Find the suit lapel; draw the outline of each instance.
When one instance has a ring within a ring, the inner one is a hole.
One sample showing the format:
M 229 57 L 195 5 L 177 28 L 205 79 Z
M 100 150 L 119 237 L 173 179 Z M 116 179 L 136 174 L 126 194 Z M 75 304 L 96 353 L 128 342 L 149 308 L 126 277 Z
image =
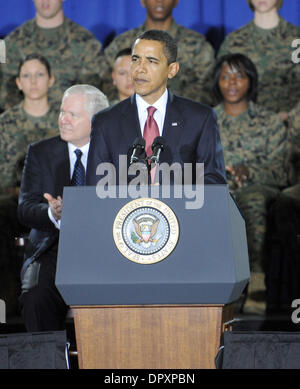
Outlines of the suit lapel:
M 172 163 L 173 159 L 171 154 L 171 150 L 176 150 L 183 132 L 184 126 L 184 120 L 182 115 L 180 109 L 176 103 L 176 97 L 169 91 L 168 101 L 167 105 L 165 118 L 162 135 L 165 140 L 167 147 L 167 152 L 162 153 L 161 158 L 161 162 L 165 162 Z
M 121 124 L 122 134 L 123 137 L 120 139 L 126 139 L 130 142 L 131 142 L 129 146 L 128 147 L 132 146 L 133 141 L 138 137 L 142 136 L 142 132 L 141 131 L 139 122 L 136 102 L 135 97 L 135 95 L 133 95 L 122 108 L 122 120 Z
M 57 143 L 57 147 L 53 150 L 54 166 L 54 171 L 56 186 L 57 195 L 62 195 L 63 191 L 63 187 L 70 185 L 70 163 L 67 143 L 59 138 Z

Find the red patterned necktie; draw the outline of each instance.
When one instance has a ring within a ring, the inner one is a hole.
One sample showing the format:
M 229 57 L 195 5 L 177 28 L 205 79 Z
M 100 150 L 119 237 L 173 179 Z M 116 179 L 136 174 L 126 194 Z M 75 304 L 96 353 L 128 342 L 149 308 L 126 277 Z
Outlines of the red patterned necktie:
M 159 136 L 159 129 L 157 124 L 153 116 L 155 111 L 156 111 L 156 108 L 152 106 L 147 107 L 148 112 L 148 116 L 145 124 L 143 136 L 146 144 L 145 147 L 146 154 L 148 157 L 152 155 L 152 144 L 155 138 Z M 151 182 L 154 183 L 155 175 L 156 171 L 156 167 L 153 167 L 150 172 L 151 178 Z
M 145 124 L 143 136 L 145 140 L 146 144 L 145 148 L 147 156 L 151 156 L 152 154 L 152 149 L 151 147 L 154 140 L 154 139 L 160 135 L 158 126 L 154 118 L 153 119 L 153 115 L 156 110 L 156 108 L 152 106 L 147 107 L 148 112 L 148 116 Z

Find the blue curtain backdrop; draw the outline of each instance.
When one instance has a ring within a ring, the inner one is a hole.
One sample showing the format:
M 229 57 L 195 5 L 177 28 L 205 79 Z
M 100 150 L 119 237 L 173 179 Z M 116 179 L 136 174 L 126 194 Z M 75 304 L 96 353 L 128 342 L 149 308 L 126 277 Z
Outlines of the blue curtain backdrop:
M 140 4 L 140 0 L 65 0 L 64 7 L 66 16 L 93 32 L 97 38 L 101 41 L 104 46 L 116 35 L 126 30 L 140 25 L 145 19 L 145 10 Z M 174 16 L 177 22 L 185 26 L 200 32 L 204 34 L 213 45 L 217 49 L 226 34 L 245 24 L 252 19 L 253 15 L 249 8 L 246 0 L 179 0 L 179 3 L 174 12 Z M 4 37 L 18 26 L 34 16 L 35 10 L 33 0 L 0 0 L 0 36 Z M 285 19 L 294 24 L 300 26 L 300 0 L 285 0 L 280 13 Z

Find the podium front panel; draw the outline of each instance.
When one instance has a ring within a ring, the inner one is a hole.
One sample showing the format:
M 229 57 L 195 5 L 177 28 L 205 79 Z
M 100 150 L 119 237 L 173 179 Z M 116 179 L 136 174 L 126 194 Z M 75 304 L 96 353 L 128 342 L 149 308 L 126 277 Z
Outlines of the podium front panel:
M 122 255 L 116 246 L 113 236 L 113 225 L 118 212 L 132 199 L 116 198 L 101 199 L 96 196 L 96 187 L 66 187 L 63 196 L 63 214 L 61 223 L 56 280 L 57 287 L 68 305 L 99 305 L 188 304 L 226 304 L 237 300 L 248 282 L 250 273 L 244 220 L 229 193 L 226 185 L 205 185 L 204 204 L 200 209 L 186 209 L 186 198 L 160 198 L 159 200 L 168 205 L 176 215 L 179 225 L 179 236 L 176 248 L 164 259 L 154 264 L 142 264 L 131 261 Z

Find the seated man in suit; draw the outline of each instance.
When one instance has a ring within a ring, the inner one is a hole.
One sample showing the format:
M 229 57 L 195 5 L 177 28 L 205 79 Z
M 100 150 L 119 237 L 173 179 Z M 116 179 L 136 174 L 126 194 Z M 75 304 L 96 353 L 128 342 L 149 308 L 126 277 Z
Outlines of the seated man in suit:
M 23 267 L 24 275 L 22 282 L 22 294 L 20 298 L 23 317 L 28 331 L 36 331 L 59 330 L 63 327 L 67 307 L 55 286 L 55 278 L 59 230 L 62 206 L 62 196 L 64 185 L 85 185 L 85 173 L 90 137 L 92 116 L 97 112 L 108 107 L 108 101 L 105 95 L 96 88 L 89 85 L 75 85 L 66 90 L 63 97 L 58 122 L 60 136 L 53 137 L 30 145 L 28 149 L 22 179 L 18 210 L 20 222 L 31 229 L 25 252 L 25 262 L 30 258 L 35 257 L 34 266 Z M 36 272 L 29 270 L 34 268 Z
M 100 163 L 107 162 L 113 164 L 119 177 L 119 155 L 130 155 L 129 151 L 136 137 L 144 136 L 146 143 L 146 153 L 150 149 L 154 138 L 161 135 L 165 139 L 166 146 L 159 160 L 170 165 L 176 162 L 183 166 L 184 163 L 204 163 L 204 183 L 226 183 L 223 153 L 215 116 L 211 108 L 194 101 L 173 95 L 167 88 L 167 80 L 175 77 L 179 69 L 179 65 L 177 61 L 177 46 L 175 41 L 167 32 L 159 30 L 148 30 L 139 36 L 134 43 L 132 53 L 131 73 L 134 86 L 135 94 L 116 105 L 94 116 L 92 124 L 92 133 L 87 172 L 87 185 L 96 185 L 99 178 L 96 174 L 97 167 Z

